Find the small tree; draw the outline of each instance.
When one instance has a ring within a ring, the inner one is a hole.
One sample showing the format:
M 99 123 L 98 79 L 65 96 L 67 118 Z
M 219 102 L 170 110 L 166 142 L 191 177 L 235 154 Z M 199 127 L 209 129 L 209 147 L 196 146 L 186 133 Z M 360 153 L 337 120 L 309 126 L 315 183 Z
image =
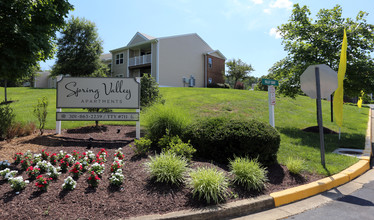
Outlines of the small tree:
M 35 116 L 38 120 L 39 122 L 39 126 L 40 134 L 43 135 L 44 131 L 44 129 L 46 121 L 47 113 L 48 101 L 46 97 L 44 97 L 40 100 L 39 98 L 37 105 L 34 106 L 34 110 L 33 112 Z
M 161 100 L 162 98 L 162 96 L 159 91 L 158 84 L 153 77 L 152 77 L 148 74 L 144 74 L 142 78 L 141 76 L 141 108 L 145 108 L 150 106 L 154 103 Z
M 233 59 L 229 61 L 225 63 L 226 64 L 228 68 L 227 72 L 227 76 L 229 79 L 232 78 L 234 79 L 234 85 L 236 85 L 239 80 L 243 80 L 249 76 L 250 72 L 254 71 L 253 67 L 252 66 L 247 64 L 240 59 L 237 60 Z

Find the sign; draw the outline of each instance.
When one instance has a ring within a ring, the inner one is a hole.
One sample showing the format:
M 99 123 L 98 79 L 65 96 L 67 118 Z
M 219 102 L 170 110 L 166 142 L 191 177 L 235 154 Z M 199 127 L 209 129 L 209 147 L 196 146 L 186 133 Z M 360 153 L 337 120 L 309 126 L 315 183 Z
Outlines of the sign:
M 315 68 L 317 67 L 319 68 L 320 82 L 321 98 L 329 98 L 332 92 L 333 92 L 337 89 L 338 85 L 337 77 L 337 73 L 328 66 L 325 64 L 321 64 L 317 65 L 312 65 L 307 68 L 300 77 L 301 89 L 304 93 L 310 97 L 310 98 L 315 99 L 317 98 L 316 85 L 316 81 Z
M 65 77 L 57 82 L 56 107 L 56 133 L 61 135 L 61 121 L 136 121 L 136 138 L 140 139 L 140 124 L 139 120 L 140 108 L 140 81 L 135 78 L 99 78 L 95 77 L 87 78 Z M 125 109 L 136 109 L 136 112 L 111 113 L 103 112 L 98 113 L 92 112 L 62 112 L 62 108 L 99 108 L 114 109 L 118 108 Z
M 275 105 L 276 103 L 275 88 L 274 86 L 269 86 L 270 98 L 270 103 L 271 105 Z
M 275 86 L 279 86 L 279 82 L 277 80 L 267 79 L 262 79 L 262 84 L 264 85 Z
M 96 78 L 92 77 L 88 78 L 65 77 L 57 83 L 57 108 L 108 108 L 112 109 L 116 108 L 131 109 L 140 109 L 140 82 L 136 81 L 135 78 Z
M 59 121 L 91 121 L 95 120 L 100 121 L 138 121 L 139 119 L 139 113 L 116 113 L 101 113 L 81 112 L 57 112 L 56 115 L 56 120 Z

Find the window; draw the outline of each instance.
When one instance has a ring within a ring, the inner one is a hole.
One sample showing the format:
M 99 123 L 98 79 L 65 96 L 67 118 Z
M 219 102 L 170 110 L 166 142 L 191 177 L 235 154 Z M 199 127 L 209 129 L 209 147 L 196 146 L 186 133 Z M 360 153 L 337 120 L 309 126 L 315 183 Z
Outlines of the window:
M 208 67 L 211 68 L 212 68 L 212 58 L 208 58 Z
M 116 64 L 123 64 L 124 59 L 123 58 L 123 53 L 119 54 L 117 54 L 116 57 Z

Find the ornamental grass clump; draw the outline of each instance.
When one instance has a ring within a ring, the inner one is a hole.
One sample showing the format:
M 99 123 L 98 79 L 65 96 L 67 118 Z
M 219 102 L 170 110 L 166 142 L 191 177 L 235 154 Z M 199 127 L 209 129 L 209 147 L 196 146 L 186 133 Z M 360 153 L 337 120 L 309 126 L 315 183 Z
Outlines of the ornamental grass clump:
M 124 175 L 122 173 L 122 169 L 117 169 L 116 171 L 112 173 L 110 178 L 109 179 L 111 185 L 115 186 L 119 186 L 123 183 L 124 179 Z
M 290 173 L 298 175 L 304 170 L 304 166 L 303 165 L 305 161 L 299 158 L 295 158 L 289 157 L 288 158 L 286 162 L 286 165 Z
M 62 188 L 65 190 L 74 190 L 76 188 L 76 184 L 77 184 L 75 180 L 70 176 L 68 177 L 65 179 L 64 178 L 64 183 L 62 184 Z
M 210 203 L 212 199 L 215 204 L 225 199 L 228 195 L 228 188 L 229 182 L 227 178 L 223 172 L 219 171 L 215 168 L 202 167 L 192 171 L 189 174 L 190 178 L 189 179 L 189 186 L 192 190 L 193 196 L 194 198 L 197 194 L 200 201 L 201 197 L 208 203 Z
M 97 174 L 93 171 L 91 171 L 90 175 L 87 180 L 88 185 L 91 187 L 97 187 L 99 183 L 101 180 L 98 174 Z
M 18 192 L 24 189 L 29 182 L 28 180 L 24 180 L 22 176 L 17 176 L 19 177 L 11 178 L 9 181 L 10 185 L 11 183 L 11 188 L 17 192 Z
M 52 178 L 48 177 L 44 177 L 41 175 L 39 175 L 36 179 L 35 186 L 41 191 L 47 191 L 47 189 L 49 185 L 52 180 Z
M 162 153 L 153 157 L 149 157 L 150 161 L 145 163 L 147 171 L 149 172 L 151 178 L 154 178 L 156 182 L 176 184 L 180 184 L 184 182 L 188 164 L 186 159 L 182 157 L 169 153 Z
M 234 177 L 234 183 L 243 186 L 247 190 L 255 190 L 259 191 L 265 187 L 265 183 L 268 181 L 267 174 L 268 173 L 266 169 L 262 167 L 260 163 L 255 159 L 244 158 L 240 157 L 236 157 L 233 161 L 231 159 L 230 162 L 229 167 L 231 171 L 230 172 Z

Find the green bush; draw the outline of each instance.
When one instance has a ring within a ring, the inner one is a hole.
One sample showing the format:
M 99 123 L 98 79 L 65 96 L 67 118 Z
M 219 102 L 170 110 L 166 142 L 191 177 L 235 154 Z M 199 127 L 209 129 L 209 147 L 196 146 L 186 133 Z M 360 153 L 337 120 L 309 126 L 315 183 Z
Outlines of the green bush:
M 252 160 L 248 158 L 244 158 L 238 157 L 234 160 L 232 161 L 231 159 L 229 166 L 231 171 L 230 171 L 234 176 L 234 183 L 243 186 L 248 190 L 255 190 L 259 191 L 264 188 L 266 182 L 268 181 L 267 176 L 268 171 L 264 168 L 260 166 L 262 165 L 255 159 Z
M 11 126 L 14 121 L 15 115 L 13 112 L 13 109 L 8 105 L 0 105 L 0 139 L 4 139 L 6 136 L 8 132 L 8 130 Z
M 304 160 L 297 158 L 288 157 L 287 162 L 286 160 L 286 165 L 290 173 L 295 174 L 300 174 L 302 170 L 303 172 L 304 166 L 303 168 Z
M 148 74 L 144 74 L 142 78 L 141 76 L 141 97 L 140 101 L 141 107 L 142 108 L 148 107 L 155 103 L 159 101 L 162 101 L 162 96 L 159 91 L 158 84 L 153 77 L 152 77 Z
M 163 138 L 160 138 L 158 142 L 158 146 L 160 149 L 164 149 L 168 148 L 170 144 L 173 144 L 178 143 L 178 142 L 180 139 L 178 135 L 176 136 L 174 136 L 170 135 L 170 133 L 169 129 L 166 129 L 165 133 L 166 134 L 161 137 Z
M 221 117 L 215 118 L 208 118 L 197 122 L 187 127 L 184 133 L 182 140 L 186 141 L 190 139 L 192 146 L 196 147 L 197 153 L 196 151 L 197 156 L 227 164 L 229 159 L 233 159 L 234 155 L 241 157 L 259 158 L 259 163 L 266 165 L 274 163 L 277 161 L 277 153 L 280 143 L 280 135 L 275 129 L 266 123 L 264 123 L 254 120 L 246 120 L 232 119 Z
M 176 154 L 166 153 L 162 153 L 153 157 L 149 157 L 150 161 L 145 163 L 147 170 L 152 178 L 154 178 L 156 182 L 176 184 L 180 184 L 184 182 L 186 171 L 187 173 L 187 161 L 185 158 L 174 155 Z
M 214 168 L 208 168 L 202 167 L 192 171 L 189 174 L 190 177 L 189 182 L 189 186 L 192 190 L 193 196 L 195 197 L 197 193 L 199 199 L 204 198 L 207 203 L 210 203 L 212 199 L 217 204 L 220 200 L 224 200 L 228 195 L 228 191 L 227 191 L 229 183 L 227 178 L 224 173 Z
M 150 149 L 152 142 L 151 140 L 145 137 L 142 138 L 138 140 L 139 139 L 135 139 L 134 141 L 134 145 L 130 145 L 130 147 L 135 151 L 133 152 L 137 155 L 144 155 L 148 153 Z
M 146 112 L 144 116 L 144 120 L 147 131 L 147 135 L 155 145 L 166 133 L 167 129 L 169 130 L 169 135 L 172 136 L 181 135 L 189 123 L 190 119 L 188 116 L 188 113 L 174 106 L 168 105 L 156 104 L 149 108 Z

